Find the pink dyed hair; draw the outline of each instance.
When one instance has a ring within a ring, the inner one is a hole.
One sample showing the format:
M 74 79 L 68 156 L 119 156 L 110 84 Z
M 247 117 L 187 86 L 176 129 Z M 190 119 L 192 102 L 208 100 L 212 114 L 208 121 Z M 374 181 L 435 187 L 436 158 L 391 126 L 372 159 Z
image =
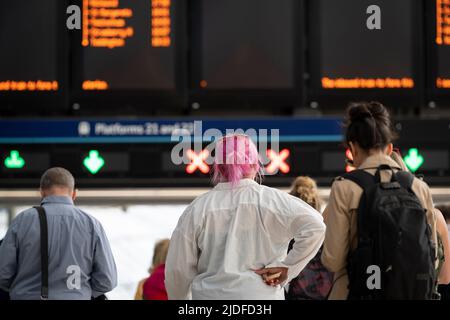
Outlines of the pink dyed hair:
M 213 167 L 213 183 L 226 182 L 230 182 L 232 186 L 236 186 L 241 179 L 254 176 L 261 177 L 261 169 L 260 160 L 257 148 L 249 136 L 238 134 L 232 134 L 221 139 L 216 143 L 215 152 L 215 157 Z

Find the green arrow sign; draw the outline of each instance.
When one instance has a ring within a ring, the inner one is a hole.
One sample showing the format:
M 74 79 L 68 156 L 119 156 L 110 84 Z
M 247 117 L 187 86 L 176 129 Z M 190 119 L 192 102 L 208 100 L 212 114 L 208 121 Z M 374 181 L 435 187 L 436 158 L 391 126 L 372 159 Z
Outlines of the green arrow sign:
M 417 148 L 413 148 L 408 151 L 408 155 L 405 156 L 404 159 L 406 165 L 410 171 L 414 173 L 415 172 L 422 166 L 424 162 L 424 158 L 423 157 L 419 152 Z
M 105 163 L 104 159 L 102 158 L 97 150 L 92 150 L 89 152 L 89 156 L 84 159 L 83 163 L 84 165 L 90 173 L 94 175 L 98 173 L 104 165 Z
M 13 151 L 10 151 L 10 156 L 5 159 L 4 164 L 6 168 L 11 169 L 20 169 L 24 167 L 25 165 L 25 161 L 20 155 L 19 151 L 15 150 L 11 150 Z

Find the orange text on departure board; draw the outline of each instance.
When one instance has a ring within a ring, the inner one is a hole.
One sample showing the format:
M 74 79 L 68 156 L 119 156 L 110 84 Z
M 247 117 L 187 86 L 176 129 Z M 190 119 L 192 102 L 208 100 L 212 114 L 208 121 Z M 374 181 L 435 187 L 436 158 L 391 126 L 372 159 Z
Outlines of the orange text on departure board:
M 436 20 L 437 24 L 436 29 L 436 41 L 438 45 L 450 45 L 450 0 L 436 0 Z
M 127 25 L 127 20 L 133 16 L 133 10 L 129 8 L 121 8 L 119 0 L 83 0 L 83 18 L 82 41 L 82 46 L 101 47 L 113 49 L 113 48 L 126 46 L 126 39 L 134 36 L 134 28 Z
M 107 90 L 109 87 L 108 83 L 106 81 L 100 80 L 87 80 L 83 82 L 82 87 L 83 90 L 88 90 L 86 91 L 93 90 Z
M 152 9 L 151 10 L 151 43 L 153 47 L 169 47 L 171 44 L 171 29 L 172 25 L 171 18 L 171 0 L 151 0 Z
M 450 89 L 450 79 L 440 78 L 438 78 L 436 82 L 436 84 L 437 88 L 444 89 Z
M 0 91 L 57 91 L 59 85 L 57 81 L 44 81 L 40 80 L 34 81 L 14 81 L 9 80 L 5 81 L 0 81 Z
M 325 76 L 322 80 L 322 87 L 325 89 L 409 89 L 414 88 L 414 80 L 410 78 L 403 78 L 399 79 L 393 78 L 378 78 L 374 79 L 362 78 L 357 78 L 347 79 L 345 78 L 331 79 Z

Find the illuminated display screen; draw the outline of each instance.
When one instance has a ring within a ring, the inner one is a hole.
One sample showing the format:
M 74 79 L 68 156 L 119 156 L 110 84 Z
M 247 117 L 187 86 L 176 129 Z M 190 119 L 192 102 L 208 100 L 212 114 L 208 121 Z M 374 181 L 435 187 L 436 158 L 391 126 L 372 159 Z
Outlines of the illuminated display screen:
M 199 1 L 198 24 L 199 30 L 193 36 L 199 36 L 199 48 L 194 68 L 200 68 L 197 87 L 205 89 L 290 89 L 294 88 L 295 23 L 294 6 L 295 0 L 248 0 L 244 1 L 236 0 L 204 0 Z
M 48 169 L 50 165 L 50 154 L 45 152 L 22 152 L 22 150 L 18 149 L 14 150 L 8 150 L 0 152 L 1 158 L 0 168 L 1 168 L 0 172 L 7 173 L 26 173 L 41 173 Z
M 211 175 L 211 168 L 201 157 L 201 153 L 193 154 L 188 163 L 174 164 L 171 160 L 171 152 L 172 144 L 161 144 L 146 147 L 134 145 L 130 148 L 106 145 L 88 146 L 71 146 L 65 145 L 54 149 L 47 145 L 33 147 L 27 146 L 2 146 L 0 154 L 0 185 L 5 184 L 10 187 L 12 183 L 23 183 L 34 179 L 37 186 L 40 175 L 48 168 L 52 166 L 63 166 L 72 172 L 83 186 L 106 183 L 100 179 L 107 178 L 113 179 L 104 186 L 110 187 L 123 184 L 129 187 L 131 183 L 150 185 L 161 182 L 178 186 L 183 183 L 195 185 L 202 181 L 208 186 Z M 337 149 L 335 144 L 317 145 L 309 143 L 298 144 L 281 144 L 279 151 L 268 150 L 269 161 L 263 165 L 266 176 L 264 180 L 286 178 L 285 182 L 290 183 L 293 178 L 300 175 L 308 175 L 324 178 L 327 184 L 331 182 L 334 177 L 350 170 L 346 163 L 346 149 Z M 424 173 L 427 179 L 435 177 L 449 177 L 448 172 L 450 165 L 450 153 L 449 149 L 411 147 L 402 149 L 402 155 L 407 167 L 414 173 Z M 200 182 L 191 179 L 202 178 Z
M 81 89 L 85 91 L 94 90 L 146 90 L 159 89 L 166 90 L 175 89 L 175 36 L 174 23 L 175 9 L 174 0 L 82 0 L 82 11 L 83 17 L 81 42 L 83 63 L 82 70 Z
M 418 23 L 414 18 L 414 0 L 376 0 L 318 0 L 314 1 L 318 21 L 314 19 L 311 24 L 318 39 L 318 52 L 313 52 L 312 57 L 317 66 L 317 74 L 313 74 L 313 81 L 316 88 L 328 90 L 333 89 L 411 89 L 415 87 L 414 70 L 414 39 L 419 37 L 415 32 L 414 25 Z M 368 8 L 374 4 L 380 9 L 378 17 L 375 12 L 367 13 Z M 380 29 L 376 29 L 379 20 Z
M 436 0 L 436 43 L 438 47 L 438 63 L 437 72 L 436 87 L 440 89 L 450 89 L 450 0 Z
M 12 1 L 0 1 L 0 41 L 1 45 L 0 54 L 0 92 L 21 92 L 34 92 L 57 91 L 59 88 L 57 62 L 58 37 L 57 28 L 58 0 L 16 0 Z

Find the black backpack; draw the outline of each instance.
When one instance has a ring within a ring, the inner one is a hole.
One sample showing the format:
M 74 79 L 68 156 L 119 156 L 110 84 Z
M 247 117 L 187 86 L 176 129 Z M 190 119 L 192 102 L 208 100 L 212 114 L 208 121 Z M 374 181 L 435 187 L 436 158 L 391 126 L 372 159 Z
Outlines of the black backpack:
M 400 171 L 396 172 L 386 165 L 378 167 L 375 176 L 363 170 L 357 170 L 341 176 L 356 183 L 362 188 L 363 192 L 357 212 L 357 220 L 358 244 L 356 250 L 348 255 L 347 271 L 349 278 L 349 294 L 348 299 L 365 300 L 403 299 L 416 300 L 433 299 L 436 285 L 435 250 L 431 235 L 431 229 L 427 221 L 425 210 L 411 188 L 415 177 L 408 172 Z M 392 171 L 391 182 L 381 182 L 380 173 L 383 169 Z

